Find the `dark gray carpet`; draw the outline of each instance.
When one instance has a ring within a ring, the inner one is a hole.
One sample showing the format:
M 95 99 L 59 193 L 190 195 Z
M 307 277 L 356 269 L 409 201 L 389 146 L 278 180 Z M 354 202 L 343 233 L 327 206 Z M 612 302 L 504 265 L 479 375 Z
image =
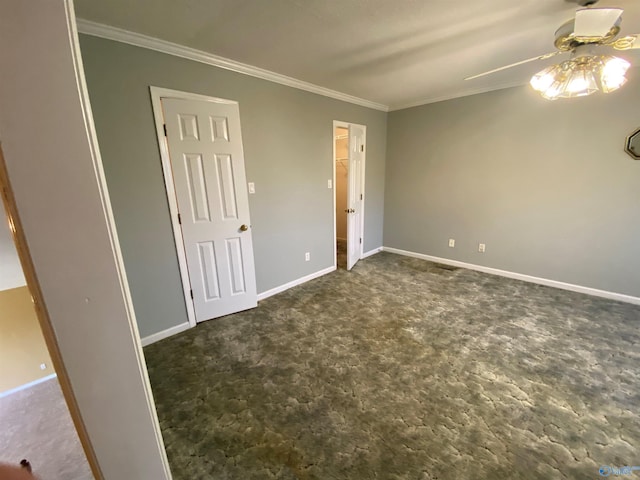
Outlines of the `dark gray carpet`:
M 352 272 L 340 270 L 261 302 L 257 309 L 200 324 L 197 328 L 145 348 L 145 354 L 174 479 L 524 479 L 599 478 L 598 467 L 640 465 L 640 307 L 464 270 L 449 270 L 424 261 L 383 253 L 360 262 Z
M 89 480 L 93 478 L 59 385 L 55 378 L 0 399 L 0 462 L 17 465 L 23 457 L 28 459 L 39 480 Z

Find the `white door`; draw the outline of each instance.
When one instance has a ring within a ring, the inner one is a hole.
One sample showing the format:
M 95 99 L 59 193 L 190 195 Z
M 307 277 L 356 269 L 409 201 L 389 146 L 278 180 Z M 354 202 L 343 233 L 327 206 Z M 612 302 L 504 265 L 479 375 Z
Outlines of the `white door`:
M 167 98 L 161 98 L 169 153 L 196 318 L 198 322 L 255 307 L 257 299 L 252 242 L 238 103 L 225 103 Z
M 363 226 L 363 207 L 364 203 L 363 198 L 365 145 L 366 135 L 366 131 L 364 126 L 352 124 L 349 127 L 349 158 L 348 181 L 347 204 L 347 270 L 350 270 L 362 256 Z

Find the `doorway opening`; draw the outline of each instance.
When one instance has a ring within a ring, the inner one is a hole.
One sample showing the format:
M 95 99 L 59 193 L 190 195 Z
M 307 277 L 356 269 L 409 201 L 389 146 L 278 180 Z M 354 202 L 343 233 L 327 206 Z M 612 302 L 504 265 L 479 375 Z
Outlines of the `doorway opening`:
M 362 256 L 363 252 L 364 232 L 365 178 L 366 126 L 345 122 L 333 121 L 333 152 L 335 223 L 334 228 L 335 256 L 336 268 L 350 270 Z
M 348 128 L 342 127 L 337 127 L 334 132 L 335 152 L 335 189 L 336 207 L 335 211 L 336 219 L 336 245 L 337 257 L 336 255 L 337 268 L 346 269 L 347 263 L 347 199 L 348 169 L 349 165 L 348 160 Z
M 5 464 L 0 476 L 11 473 L 4 470 L 31 470 L 40 478 L 71 478 L 79 480 L 89 480 L 94 478 L 55 371 L 44 333 L 41 328 L 35 306 L 12 234 L 16 230 L 13 222 L 6 213 L 4 200 L 0 197 L 0 426 L 0 464 Z

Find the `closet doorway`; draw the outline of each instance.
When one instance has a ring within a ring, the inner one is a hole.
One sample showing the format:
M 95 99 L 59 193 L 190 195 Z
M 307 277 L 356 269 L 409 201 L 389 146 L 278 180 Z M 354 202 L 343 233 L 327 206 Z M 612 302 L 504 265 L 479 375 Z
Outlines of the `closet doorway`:
M 335 209 L 335 245 L 336 267 L 350 270 L 362 256 L 364 236 L 364 222 L 365 188 L 364 181 L 366 146 L 366 126 L 344 122 L 334 121 L 333 126 L 334 201 Z

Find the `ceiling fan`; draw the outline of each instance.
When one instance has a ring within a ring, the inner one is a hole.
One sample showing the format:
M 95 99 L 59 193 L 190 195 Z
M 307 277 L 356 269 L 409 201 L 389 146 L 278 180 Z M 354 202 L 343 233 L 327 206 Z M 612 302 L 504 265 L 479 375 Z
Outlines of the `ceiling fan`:
M 631 64 L 627 60 L 604 53 L 600 53 L 606 46 L 620 51 L 640 48 L 640 34 L 631 35 L 620 37 L 623 10 L 619 8 L 595 8 L 591 7 L 599 0 L 576 0 L 583 8 L 578 9 L 574 18 L 563 24 L 555 33 L 555 41 L 556 51 L 501 67 L 476 75 L 464 79 L 471 80 L 531 62 L 546 59 L 566 53 L 570 53 L 570 59 L 549 67 L 534 75 L 531 80 L 531 86 L 545 98 L 552 100 L 587 95 L 600 91 L 607 93 L 618 89 L 626 83 L 626 73 Z

